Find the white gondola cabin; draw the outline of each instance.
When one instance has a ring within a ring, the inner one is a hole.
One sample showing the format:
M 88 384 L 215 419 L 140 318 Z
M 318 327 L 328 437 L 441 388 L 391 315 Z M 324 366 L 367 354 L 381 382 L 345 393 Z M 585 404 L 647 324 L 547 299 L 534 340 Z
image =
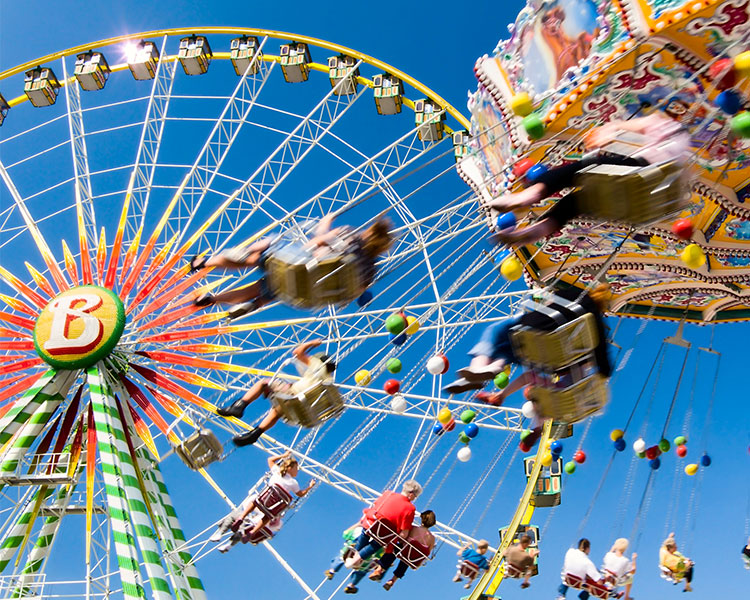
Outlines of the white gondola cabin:
M 389 115 L 401 113 L 403 102 L 404 86 L 402 81 L 398 78 L 385 73 L 383 74 L 378 74 L 373 77 L 373 90 L 377 111 L 380 115 Z
M 180 40 L 178 58 L 183 68 L 184 72 L 188 75 L 198 75 L 205 74 L 209 67 L 213 54 L 206 37 L 193 35 Z
M 9 104 L 0 93 L 0 125 L 1 127 L 5 119 L 10 108 Z
M 280 46 L 280 64 L 285 80 L 292 83 L 308 81 L 309 73 L 309 65 L 312 61 L 310 51 L 307 44 L 292 42 L 291 43 Z
M 415 119 L 415 123 L 418 129 L 418 135 L 420 140 L 434 142 L 442 139 L 444 131 L 445 112 L 436 104 L 426 99 L 421 99 L 414 102 Z
M 254 36 L 245 36 L 232 39 L 230 45 L 230 58 L 236 74 L 241 77 L 250 67 L 248 74 L 254 74 L 258 72 L 262 54 L 258 38 Z M 257 59 L 253 62 L 253 60 L 257 55 Z
M 33 106 L 38 107 L 50 106 L 55 104 L 61 85 L 52 70 L 48 68 L 37 67 L 25 73 L 24 91 Z
M 142 40 L 136 43 L 126 46 L 126 60 L 131 73 L 136 80 L 152 80 L 155 76 L 156 70 L 159 59 L 159 50 L 153 42 Z
M 528 524 L 526 525 L 519 525 L 511 541 L 511 544 L 517 544 L 521 536 L 525 534 L 530 537 L 530 542 L 526 552 L 533 550 L 539 551 L 540 532 L 538 527 L 534 525 Z M 504 573 L 506 577 L 515 578 L 522 578 L 524 573 L 509 563 L 504 562 Z M 539 574 L 538 565 L 539 554 L 536 554 L 533 565 L 531 569 L 531 576 L 535 576 Z M 500 538 L 504 540 L 508 530 L 508 528 L 500 528 Z
M 532 497 L 532 504 L 537 507 L 552 507 L 560 505 L 561 501 L 562 474 L 563 466 L 562 457 L 553 461 L 549 467 L 542 467 Z M 535 463 L 535 457 L 526 457 L 524 460 L 524 468 L 527 481 L 530 477 Z
M 208 429 L 201 429 L 196 431 L 183 441 L 180 445 L 175 447 L 175 452 L 188 467 L 193 470 L 198 470 L 206 466 L 223 458 L 223 446 L 212 431 Z
M 329 78 L 331 85 L 334 89 L 334 94 L 339 96 L 356 94 L 358 86 L 359 69 L 355 58 L 341 54 L 341 55 L 328 58 Z
M 75 65 L 74 74 L 81 88 L 86 91 L 94 91 L 103 89 L 110 75 L 110 68 L 103 54 L 98 52 L 85 52 L 77 55 Z
M 470 138 L 468 132 L 464 130 L 454 132 L 452 137 L 454 152 L 454 156 L 456 163 L 468 155 L 469 151 L 468 143 Z

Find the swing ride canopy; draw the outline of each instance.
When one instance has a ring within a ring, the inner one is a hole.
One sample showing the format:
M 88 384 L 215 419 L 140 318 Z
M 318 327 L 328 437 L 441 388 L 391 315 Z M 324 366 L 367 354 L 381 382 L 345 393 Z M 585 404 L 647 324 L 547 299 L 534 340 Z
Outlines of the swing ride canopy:
M 618 315 L 688 320 L 701 323 L 745 320 L 749 318 L 750 214 L 745 202 L 750 192 L 748 141 L 729 137 L 728 115 L 716 106 L 717 95 L 726 87 L 719 59 L 731 58 L 746 49 L 750 20 L 747 3 L 716 0 L 693 1 L 603 0 L 531 0 L 510 28 L 510 38 L 500 42 L 494 52 L 478 59 L 475 69 L 480 85 L 469 101 L 474 137 L 471 158 L 458 166 L 463 177 L 485 201 L 517 185 L 512 166 L 524 157 L 548 167 L 581 157 L 583 135 L 595 125 L 656 109 L 666 112 L 686 125 L 692 134 L 691 181 L 691 207 L 680 216 L 691 216 L 694 228 L 693 240 L 707 255 L 706 265 L 690 269 L 680 261 L 680 253 L 688 242 L 677 238 L 670 229 L 670 220 L 637 231 L 622 243 L 629 229 L 623 225 L 595 222 L 581 216 L 551 238 L 518 249 L 527 280 L 546 284 L 556 279 L 568 284 L 588 285 L 608 260 L 605 276 L 613 291 L 612 312 Z M 526 91 L 535 100 L 535 111 L 547 125 L 543 139 L 531 141 L 510 105 L 515 95 Z M 539 216 L 555 198 L 532 210 Z M 486 214 L 491 227 L 495 215 Z

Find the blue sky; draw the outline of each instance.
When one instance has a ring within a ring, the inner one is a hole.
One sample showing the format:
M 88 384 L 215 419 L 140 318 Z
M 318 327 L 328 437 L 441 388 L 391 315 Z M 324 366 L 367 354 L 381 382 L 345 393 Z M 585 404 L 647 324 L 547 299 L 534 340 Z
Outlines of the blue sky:
M 369 1 L 332 6 L 324 3 L 157 2 L 46 2 L 0 3 L 0 70 L 64 48 L 120 34 L 169 27 L 212 25 L 239 25 L 301 33 L 347 45 L 401 68 L 464 110 L 467 91 L 476 88 L 472 69 L 475 58 L 493 49 L 520 8 L 521 2 L 428 3 L 376 4 Z M 659 580 L 656 563 L 659 544 L 668 530 L 676 530 L 679 542 L 697 563 L 694 598 L 737 597 L 747 585 L 748 572 L 744 571 L 738 553 L 747 536 L 750 420 L 740 375 L 747 370 L 742 343 L 750 329 L 742 324 L 717 326 L 713 346 L 724 354 L 712 420 L 706 428 L 707 403 L 713 381 L 714 358 L 702 355 L 691 402 L 696 350 L 690 355 L 667 438 L 686 432 L 691 459 L 696 460 L 705 448 L 714 460 L 697 494 L 697 478 L 685 478 L 673 453 L 663 459 L 635 533 L 641 563 L 633 593 L 636 598 L 677 597 L 680 590 Z M 616 536 L 631 534 L 649 470 L 644 461 L 636 463 L 631 477 L 631 449 L 617 456 L 595 505 L 590 504 L 611 455 L 610 429 L 623 426 L 638 395 L 663 337 L 674 333 L 675 324 L 649 323 L 616 381 L 607 413 L 594 421 L 583 446 L 590 459 L 565 481 L 562 507 L 538 511 L 534 522 L 547 530 L 542 542 L 540 574 L 529 591 L 522 592 L 514 581 L 500 588 L 504 599 L 553 597 L 565 549 L 578 538 L 581 520 L 591 512 L 582 534 L 592 539 L 592 556 L 598 561 Z M 316 586 L 341 541 L 340 532 L 359 517 L 361 504 L 323 487 L 296 513 L 274 544 L 311 585 Z M 263 548 L 241 547 L 226 556 L 212 555 L 197 564 L 211 598 L 247 597 L 305 597 Z M 376 488 L 386 484 L 416 431 L 412 423 L 389 419 L 342 467 L 342 471 Z M 196 534 L 224 512 L 223 503 L 201 479 L 172 457 L 162 466 L 186 534 Z M 452 514 L 505 438 L 482 433 L 472 445 L 475 459 L 457 467 L 443 480 L 433 506 L 424 505 L 445 473 L 439 473 L 417 507 L 434 508 L 442 521 Z M 670 347 L 659 386 L 649 386 L 626 438 L 630 445 L 642 429 L 649 444 L 657 443 L 675 387 L 683 351 Z M 444 546 L 429 566 L 408 576 L 388 593 L 397 597 L 457 598 L 464 591 L 450 581 L 454 563 L 453 549 Z M 266 457 L 251 448 L 233 453 L 225 463 L 211 467 L 211 473 L 237 503 L 263 470 Z M 497 531 L 510 517 L 524 483 L 520 461 L 516 460 L 477 534 L 497 544 Z M 457 526 L 471 532 L 504 469 L 510 449 Z M 71 563 L 80 564 L 82 554 L 74 541 L 56 554 L 48 571 L 61 579 Z M 626 320 L 618 330 L 617 340 L 625 350 L 633 346 L 640 321 Z M 686 337 L 696 347 L 708 345 L 711 328 L 686 327 Z M 363 581 L 358 598 L 383 597 L 380 587 Z M 575 438 L 566 441 L 565 457 L 578 446 L 584 426 L 577 426 Z M 425 468 L 425 479 L 448 449 L 445 445 Z M 327 597 L 335 587 L 327 583 L 320 596 Z M 462 360 L 460 349 L 451 358 L 454 365 Z M 340 440 L 325 440 L 332 452 Z M 645 407 L 653 391 L 651 411 Z

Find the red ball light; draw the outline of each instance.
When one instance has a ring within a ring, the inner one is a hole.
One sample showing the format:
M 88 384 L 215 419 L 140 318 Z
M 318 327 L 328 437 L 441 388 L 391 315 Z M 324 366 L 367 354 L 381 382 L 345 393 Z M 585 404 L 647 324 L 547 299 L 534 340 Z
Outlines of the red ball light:
M 660 453 L 658 446 L 652 446 L 647 449 L 645 453 L 647 459 L 652 460 L 658 457 Z
M 708 69 L 709 78 L 713 80 L 717 89 L 724 90 L 732 87 L 736 84 L 737 78 L 732 59 L 726 58 L 715 61 Z
M 676 454 L 681 458 L 686 456 L 687 452 L 687 447 L 684 445 L 680 445 L 676 447 Z
M 523 441 L 519 443 L 519 447 L 520 449 L 523 453 L 527 453 L 531 451 L 532 446 L 528 444 L 524 441 Z
M 443 425 L 443 429 L 448 432 L 452 431 L 455 427 L 455 421 L 452 417 L 448 422 Z
M 580 450 L 579 450 L 575 452 L 573 456 L 573 460 L 577 463 L 582 464 L 584 463 L 586 459 L 586 455 L 584 451 Z
M 692 223 L 690 219 L 684 218 L 685 219 L 680 219 L 674 222 L 672 226 L 672 231 L 675 235 L 681 239 L 686 240 L 691 239 L 693 232 L 693 227 Z
M 531 401 L 532 399 L 531 395 L 532 393 L 532 386 L 526 386 L 523 393 L 526 400 Z
M 526 173 L 535 163 L 534 161 L 528 158 L 525 158 L 520 160 L 513 165 L 512 170 L 513 174 L 519 179 L 525 175 Z
M 385 382 L 384 386 L 384 390 L 388 395 L 393 395 L 399 392 L 400 388 L 400 384 L 398 380 L 390 379 Z

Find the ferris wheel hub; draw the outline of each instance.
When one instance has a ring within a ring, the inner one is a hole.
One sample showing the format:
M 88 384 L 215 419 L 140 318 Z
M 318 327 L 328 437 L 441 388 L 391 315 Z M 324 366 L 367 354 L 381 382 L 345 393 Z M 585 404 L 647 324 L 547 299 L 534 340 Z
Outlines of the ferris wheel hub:
M 99 286 L 85 285 L 72 288 L 61 293 L 48 303 L 38 316 L 33 335 L 36 352 L 47 364 L 59 369 L 79 369 L 89 367 L 109 355 L 116 345 L 123 332 L 126 318 L 123 304 L 119 297 L 110 290 Z

